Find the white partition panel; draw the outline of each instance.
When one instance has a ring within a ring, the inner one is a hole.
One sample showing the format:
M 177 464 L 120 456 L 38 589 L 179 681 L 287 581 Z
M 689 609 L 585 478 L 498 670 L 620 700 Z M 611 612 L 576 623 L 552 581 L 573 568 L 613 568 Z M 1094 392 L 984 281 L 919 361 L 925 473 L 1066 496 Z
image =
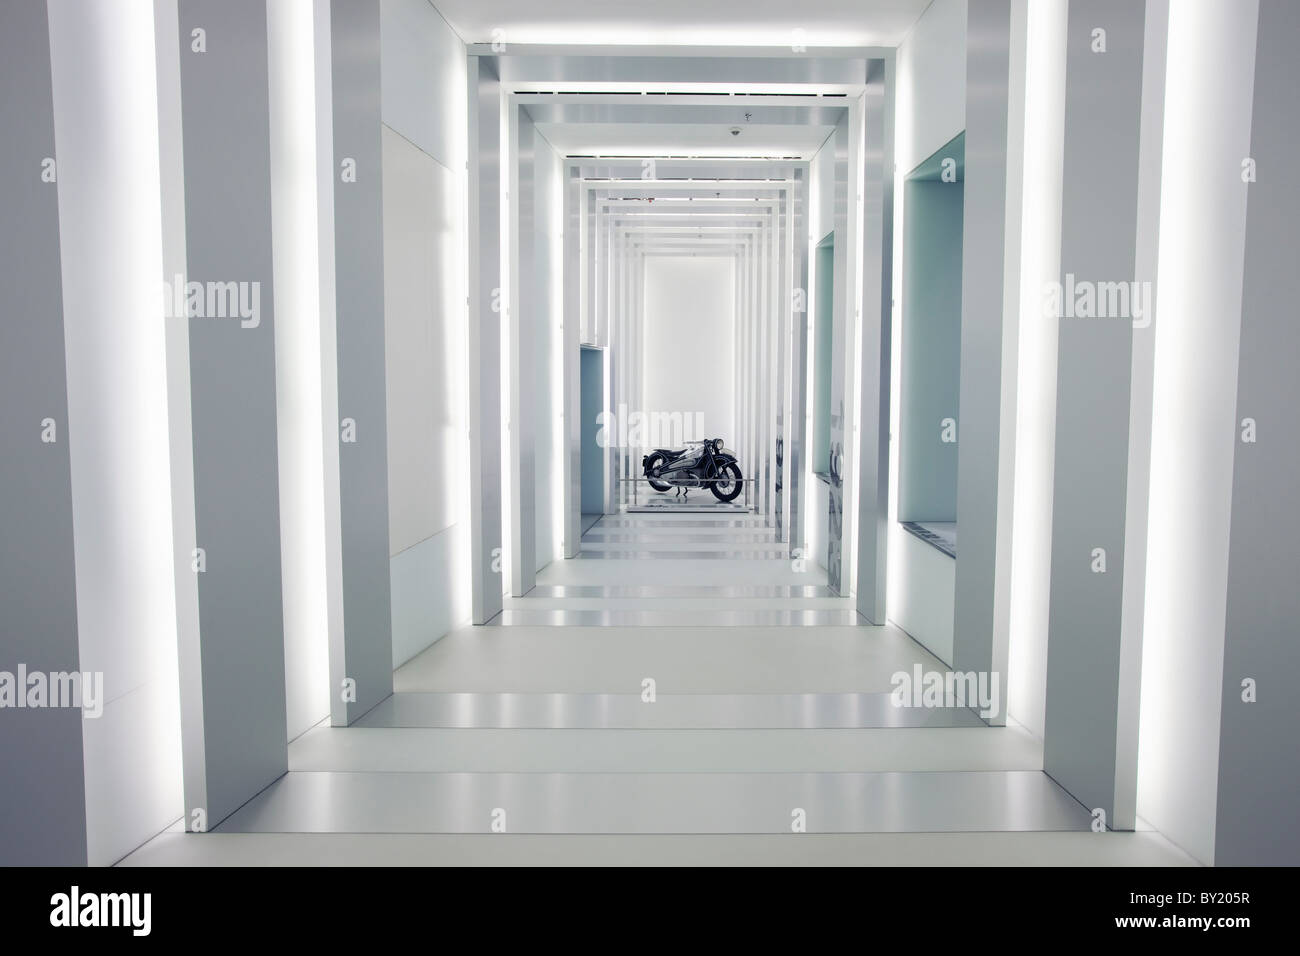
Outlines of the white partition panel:
M 1289 257 L 1275 252 L 1295 248 L 1300 212 L 1300 194 L 1292 177 L 1267 173 L 1248 186 L 1244 284 L 1236 407 L 1231 429 L 1236 446 L 1232 501 L 1214 860 L 1217 865 L 1295 865 L 1300 862 L 1300 833 L 1292 822 L 1300 797 L 1300 770 L 1295 759 L 1276 759 L 1294 750 L 1294 730 L 1300 723 L 1300 700 L 1290 691 L 1300 680 L 1300 655 L 1293 624 L 1300 616 L 1300 590 L 1295 587 L 1295 568 L 1300 565 L 1300 526 L 1295 508 L 1277 506 L 1292 499 L 1300 463 L 1289 428 L 1278 428 L 1300 404 L 1300 381 L 1293 364 L 1300 351 L 1300 325 L 1292 319 L 1300 275 Z M 1300 7 L 1277 0 L 1261 0 L 1254 77 L 1250 155 L 1259 170 L 1282 170 L 1300 147 L 1293 99 L 1298 82 L 1294 40 L 1300 33 Z M 1248 418 L 1256 421 L 1256 442 L 1242 442 L 1242 422 Z M 1245 699 L 1245 681 L 1254 681 L 1259 691 L 1253 703 Z
M 1130 406 L 1134 340 L 1144 300 L 1105 293 L 1138 281 L 1142 153 L 1160 144 L 1142 136 L 1143 96 L 1164 94 L 1161 86 L 1144 84 L 1144 70 L 1155 67 L 1145 55 L 1148 4 L 1114 0 L 1071 2 L 1067 27 L 1065 124 L 1060 285 L 1045 291 L 1043 301 L 1056 313 L 1059 332 L 1044 769 L 1110 828 L 1133 829 L 1135 715 L 1121 705 L 1131 691 L 1134 660 L 1126 651 L 1122 622 L 1129 589 L 1125 582 Z M 1105 30 L 1105 53 L 1096 50 L 1098 28 Z M 1088 309 L 1087 289 L 1102 290 Z
M 186 824 L 192 830 L 213 826 L 287 770 L 285 658 L 283 628 L 272 239 L 272 192 L 269 123 L 267 14 L 263 3 L 195 0 L 181 4 L 175 46 L 179 53 L 180 132 L 183 139 L 183 215 L 187 280 L 204 284 L 205 308 L 188 319 L 188 365 L 192 460 L 194 549 L 174 556 L 197 580 L 198 632 L 190 635 L 183 626 L 180 659 Z M 207 309 L 208 292 L 230 296 L 232 287 L 239 296 L 238 309 Z M 167 206 L 182 197 L 164 194 L 164 216 L 178 214 Z M 195 49 L 196 36 L 204 37 L 204 53 Z
M 339 430 L 338 473 L 343 625 L 331 657 L 332 721 L 338 725 L 352 722 L 392 693 L 392 610 L 389 530 L 387 401 L 385 381 L 384 247 L 381 70 L 381 17 L 379 0 L 332 0 L 330 16 L 334 207 L 334 290 Z
M 16 675 L 21 664 L 35 672 L 72 672 L 80 669 L 62 283 L 61 278 L 58 185 L 49 175 L 56 156 L 49 27 L 45 3 L 23 3 L 6 8 L 0 38 L 0 127 L 0 214 L 6 227 L 0 234 L 0 296 L 23 311 L 22 321 L 7 317 L 0 327 L 0 437 L 6 450 L 0 458 L 0 538 L 0 601 L 4 608 L 0 669 Z M 0 793 L 0 865 L 85 865 L 87 861 L 86 792 L 82 759 L 83 721 L 79 709 L 7 709 L 0 721 L 0 762 L 12 771 Z
M 465 475 L 469 455 L 468 414 L 466 263 L 464 190 L 466 178 L 466 57 L 463 43 L 428 0 L 397 0 L 381 3 L 381 108 L 384 125 L 384 250 L 389 476 L 389 506 L 394 668 L 470 619 L 469 490 Z

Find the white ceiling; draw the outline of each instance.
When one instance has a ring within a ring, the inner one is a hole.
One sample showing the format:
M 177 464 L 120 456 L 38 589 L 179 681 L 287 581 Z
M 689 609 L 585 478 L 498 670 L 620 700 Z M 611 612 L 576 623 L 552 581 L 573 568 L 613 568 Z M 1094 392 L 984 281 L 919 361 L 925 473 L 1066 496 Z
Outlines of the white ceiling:
M 745 124 L 739 136 L 730 135 L 731 125 L 691 124 L 549 123 L 536 123 L 539 132 L 563 155 L 646 156 L 684 155 L 689 156 L 750 156 L 811 158 L 833 131 L 833 127 L 817 125 L 771 125 Z
M 809 47 L 896 46 L 931 0 L 432 0 L 433 4 L 467 43 L 608 44 L 612 45 L 791 46 L 798 41 Z

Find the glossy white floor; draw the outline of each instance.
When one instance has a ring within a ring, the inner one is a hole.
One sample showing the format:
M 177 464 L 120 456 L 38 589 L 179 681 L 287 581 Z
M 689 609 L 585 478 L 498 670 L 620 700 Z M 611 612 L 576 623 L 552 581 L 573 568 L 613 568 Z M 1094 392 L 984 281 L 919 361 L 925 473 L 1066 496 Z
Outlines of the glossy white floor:
M 290 744 L 290 772 L 209 834 L 164 833 L 123 861 L 128 864 L 338 863 L 342 864 L 583 863 L 1013 864 L 1186 865 L 1192 861 L 1155 832 L 1093 834 L 1085 810 L 1041 772 L 1041 744 L 1017 725 L 989 729 L 968 711 L 899 710 L 886 701 L 893 672 L 943 666 L 899 629 L 867 626 L 843 599 L 830 594 L 820 569 L 795 570 L 772 535 L 752 517 L 654 514 L 603 518 L 584 534 L 583 559 L 555 563 L 491 626 L 456 630 L 396 672 L 394 697 L 351 728 L 317 727 Z M 653 680 L 655 702 L 643 700 L 647 680 Z M 808 832 L 791 832 L 800 810 Z

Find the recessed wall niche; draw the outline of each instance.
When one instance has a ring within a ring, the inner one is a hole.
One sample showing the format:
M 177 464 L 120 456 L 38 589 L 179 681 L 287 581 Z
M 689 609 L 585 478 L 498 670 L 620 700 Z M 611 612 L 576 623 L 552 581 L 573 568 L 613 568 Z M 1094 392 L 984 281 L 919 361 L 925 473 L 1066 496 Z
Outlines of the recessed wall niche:
M 957 523 L 957 456 L 961 323 L 963 208 L 964 196 L 964 131 L 917 166 L 904 182 L 904 249 L 901 353 L 898 521 L 911 533 L 955 558 Z

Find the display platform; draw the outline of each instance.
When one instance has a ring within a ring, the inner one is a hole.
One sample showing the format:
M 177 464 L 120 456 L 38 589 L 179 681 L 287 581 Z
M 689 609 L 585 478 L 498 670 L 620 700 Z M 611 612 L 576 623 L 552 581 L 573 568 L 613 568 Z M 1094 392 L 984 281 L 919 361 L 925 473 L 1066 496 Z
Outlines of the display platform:
M 687 498 L 672 493 L 656 494 L 651 498 L 625 504 L 625 511 L 629 513 L 681 513 L 704 514 L 716 513 L 737 514 L 746 514 L 751 512 L 752 508 L 742 502 L 720 502 L 706 489 L 698 498 L 694 496 Z

